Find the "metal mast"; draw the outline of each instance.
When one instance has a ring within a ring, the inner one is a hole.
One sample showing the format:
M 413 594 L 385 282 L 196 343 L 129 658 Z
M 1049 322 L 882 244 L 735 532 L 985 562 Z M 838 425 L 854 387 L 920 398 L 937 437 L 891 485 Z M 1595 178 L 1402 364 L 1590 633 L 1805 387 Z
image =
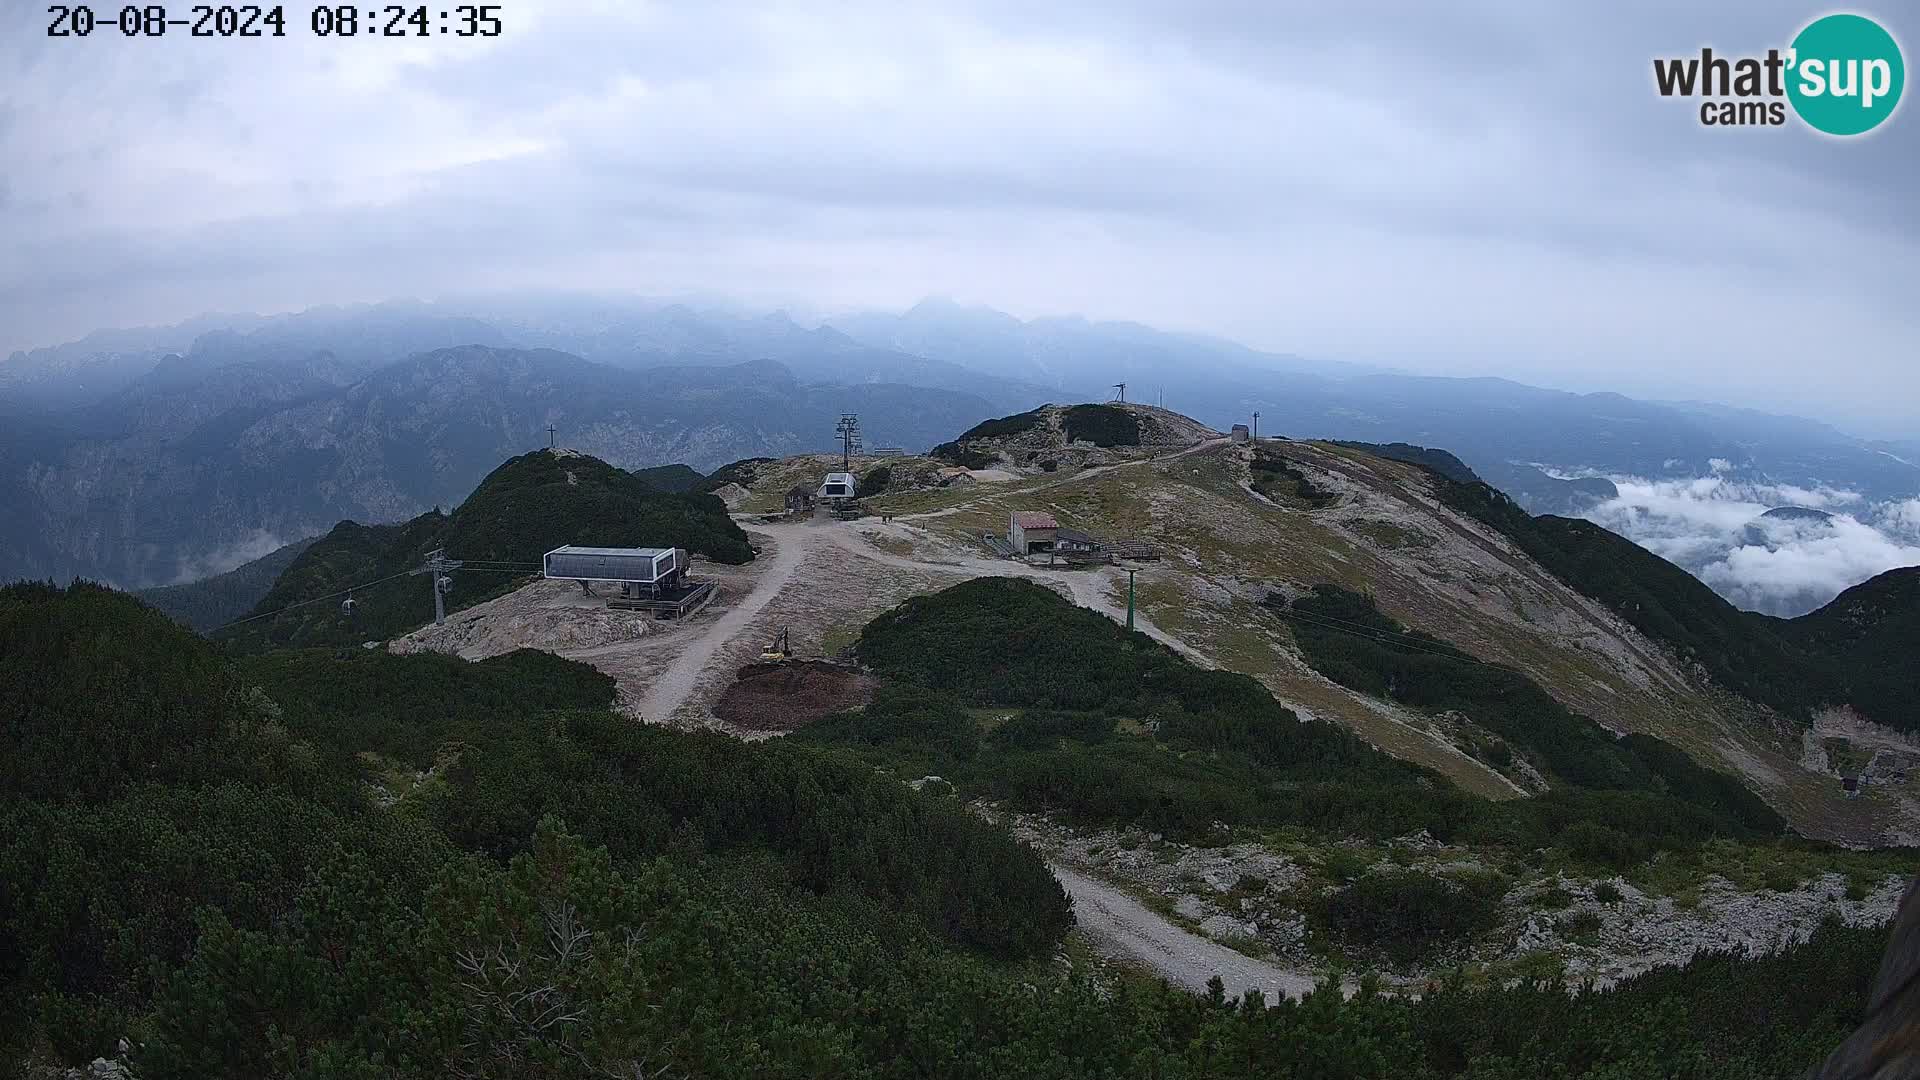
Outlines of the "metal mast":
M 436 549 L 427 555 L 425 565 L 410 571 L 410 575 L 431 574 L 435 606 L 435 625 L 444 625 L 444 595 L 451 589 L 452 579 L 448 574 L 463 565 L 463 561 L 446 559 L 444 549 Z
M 843 471 L 851 471 L 851 456 L 863 451 L 857 414 L 847 413 L 841 416 L 835 430 L 843 445 Z
M 1126 629 L 1130 631 L 1134 629 L 1135 596 L 1134 591 L 1134 576 L 1137 570 L 1130 568 L 1126 571 L 1129 577 Z
M 555 439 L 556 429 L 554 425 L 550 423 L 548 428 L 549 438 L 549 450 L 555 448 Z
M 1123 382 L 1112 384 L 1117 391 L 1117 400 L 1122 403 L 1126 402 L 1125 393 L 1127 384 Z
M 1252 413 L 1253 428 L 1252 426 L 1252 441 L 1258 442 L 1258 421 L 1260 417 L 1261 413 L 1257 410 Z

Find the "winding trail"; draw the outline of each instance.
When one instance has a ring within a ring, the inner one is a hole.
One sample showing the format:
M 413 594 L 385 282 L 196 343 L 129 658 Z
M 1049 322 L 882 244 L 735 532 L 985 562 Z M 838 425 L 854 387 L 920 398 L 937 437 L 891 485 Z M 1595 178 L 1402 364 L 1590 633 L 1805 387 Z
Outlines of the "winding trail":
M 742 522 L 740 527 L 774 543 L 774 555 L 768 568 L 755 579 L 748 593 L 707 627 L 658 677 L 639 700 L 634 711 L 648 723 L 666 723 L 694 692 L 699 676 L 720 649 L 735 638 L 791 579 L 811 548 L 817 527 L 805 526 L 777 531 Z
M 1048 866 L 1071 898 L 1077 923 L 1107 952 L 1137 961 L 1175 985 L 1197 993 L 1207 993 L 1209 979 L 1219 976 L 1229 999 L 1236 999 L 1249 990 L 1260 990 L 1270 1006 L 1287 997 L 1298 998 L 1314 988 L 1317 982 L 1311 975 L 1255 959 L 1180 928 L 1121 891 L 1088 876 L 1053 862 Z

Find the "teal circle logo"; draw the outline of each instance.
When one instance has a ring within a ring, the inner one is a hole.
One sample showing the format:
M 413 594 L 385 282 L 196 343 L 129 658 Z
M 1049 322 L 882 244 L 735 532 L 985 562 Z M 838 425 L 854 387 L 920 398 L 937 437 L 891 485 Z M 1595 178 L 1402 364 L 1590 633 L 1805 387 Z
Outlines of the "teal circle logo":
M 1852 136 L 1868 132 L 1889 118 L 1899 103 L 1904 84 L 1904 65 L 1900 49 L 1891 34 L 1872 19 L 1849 13 L 1826 15 L 1803 28 L 1791 43 L 1788 97 L 1796 113 L 1814 129 L 1834 136 Z

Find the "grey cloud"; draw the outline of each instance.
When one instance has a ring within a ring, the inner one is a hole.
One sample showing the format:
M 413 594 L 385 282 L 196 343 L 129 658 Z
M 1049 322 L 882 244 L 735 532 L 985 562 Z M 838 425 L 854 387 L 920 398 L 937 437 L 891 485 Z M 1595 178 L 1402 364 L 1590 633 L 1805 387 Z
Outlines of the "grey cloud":
M 256 43 L 14 41 L 0 75 L 0 157 L 11 163 L 0 221 L 0 352 L 123 322 L 256 304 L 282 307 L 479 287 L 570 286 L 798 292 L 824 303 L 897 304 L 937 291 L 1029 313 L 1069 310 L 1231 333 L 1270 348 L 1454 372 L 1679 394 L 1711 385 L 1743 404 L 1796 404 L 1891 431 L 1918 423 L 1911 282 L 1920 236 L 1909 190 L 1920 156 L 1911 106 L 1887 131 L 1844 145 L 1797 130 L 1710 132 L 1650 88 L 1653 55 L 1777 45 L 1811 13 L 1792 4 L 1662 5 L 1149 3 L 1137 0 L 932 5 L 573 5 L 526 0 L 498 42 L 287 41 Z M 90 199 L 85 215 L 60 211 L 69 191 Z

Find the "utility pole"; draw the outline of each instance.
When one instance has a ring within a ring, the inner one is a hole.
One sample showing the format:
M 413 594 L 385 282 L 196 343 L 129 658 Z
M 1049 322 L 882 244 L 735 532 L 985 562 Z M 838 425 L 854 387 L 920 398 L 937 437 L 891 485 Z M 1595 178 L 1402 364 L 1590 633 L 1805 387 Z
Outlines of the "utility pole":
M 444 595 L 451 589 L 452 579 L 448 574 L 463 565 L 463 561 L 446 559 L 444 549 L 436 549 L 427 555 L 425 565 L 410 571 L 410 575 L 430 574 L 432 583 L 435 605 L 435 625 L 444 625 Z
M 554 425 L 550 423 L 548 428 L 549 436 L 549 450 L 555 448 L 555 439 L 556 429 Z
M 1126 629 L 1130 631 L 1134 629 L 1135 598 L 1134 585 L 1134 576 L 1137 570 L 1130 567 L 1127 571 L 1129 578 L 1127 605 Z
M 1259 411 L 1255 410 L 1252 414 L 1253 427 L 1252 430 L 1252 441 L 1257 443 L 1258 439 L 1258 421 L 1261 415 Z

